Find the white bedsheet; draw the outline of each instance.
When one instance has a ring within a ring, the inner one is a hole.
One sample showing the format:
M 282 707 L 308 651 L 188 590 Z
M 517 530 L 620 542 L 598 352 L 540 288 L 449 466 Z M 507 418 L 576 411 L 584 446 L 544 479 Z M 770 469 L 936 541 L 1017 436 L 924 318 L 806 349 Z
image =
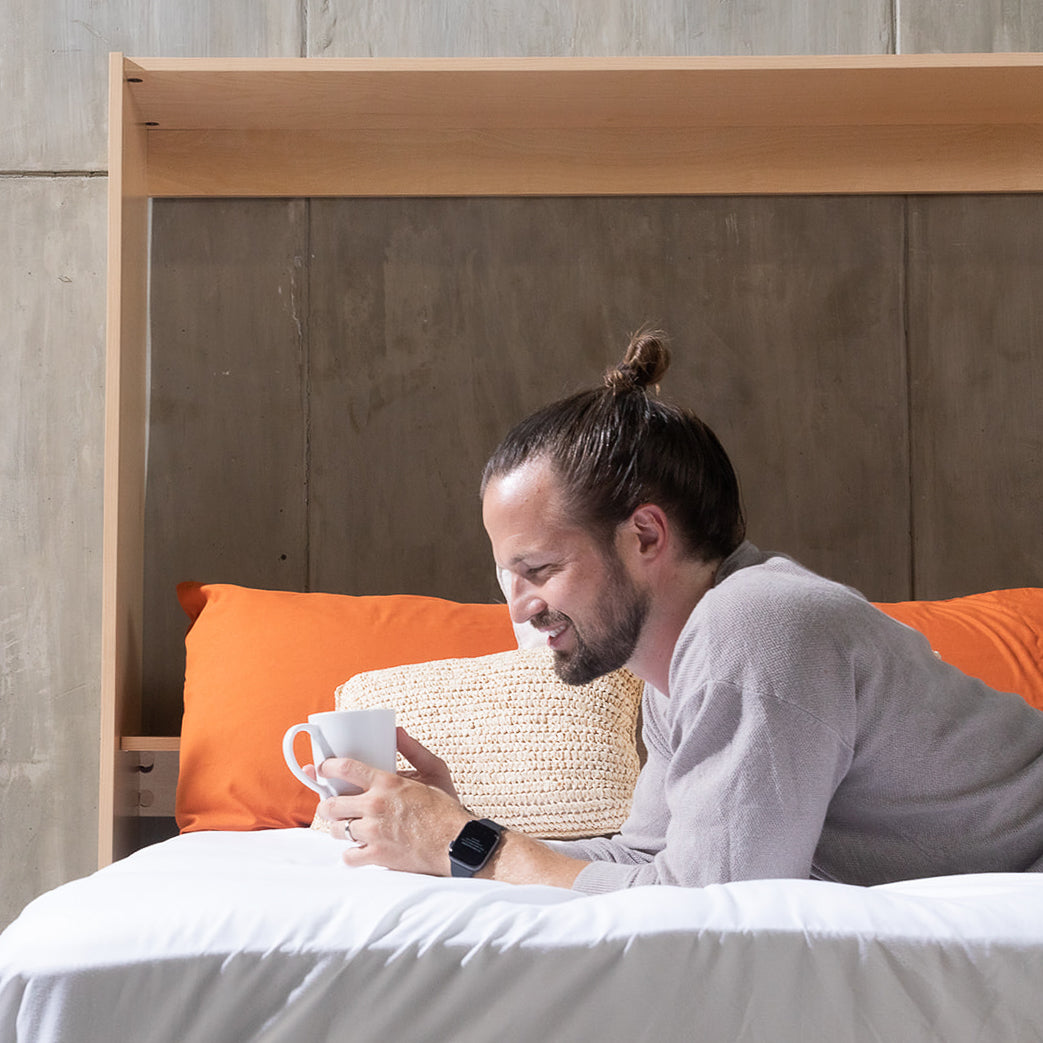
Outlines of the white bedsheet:
M 917 881 L 866 889 L 804 881 L 745 882 L 696 890 L 646 888 L 589 898 L 550 888 L 419 877 L 372 868 L 351 871 L 339 861 L 341 843 L 306 829 L 252 833 L 201 833 L 178 837 L 40 897 L 0 937 L 0 1042 L 5 1043 L 224 1043 L 234 1041 L 527 1041 L 710 1040 L 831 1041 L 1022 1041 L 1043 1039 L 1043 875 L 992 875 Z

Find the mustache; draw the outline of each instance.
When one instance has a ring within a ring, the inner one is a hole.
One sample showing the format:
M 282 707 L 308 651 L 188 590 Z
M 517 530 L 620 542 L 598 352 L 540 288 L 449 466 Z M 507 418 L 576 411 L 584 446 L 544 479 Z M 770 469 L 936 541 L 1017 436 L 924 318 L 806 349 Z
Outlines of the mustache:
M 530 618 L 529 622 L 538 629 L 548 629 L 564 623 L 572 623 L 571 619 L 563 613 L 555 611 L 545 610 Z

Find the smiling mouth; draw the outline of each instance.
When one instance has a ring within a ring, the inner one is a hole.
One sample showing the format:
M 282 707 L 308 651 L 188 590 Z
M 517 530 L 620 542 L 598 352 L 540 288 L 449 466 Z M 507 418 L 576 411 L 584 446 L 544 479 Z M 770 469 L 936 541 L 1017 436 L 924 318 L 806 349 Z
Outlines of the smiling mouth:
M 552 613 L 547 612 L 531 619 L 530 623 L 546 640 L 548 647 L 555 648 L 555 644 L 572 625 L 572 621 L 562 613 Z
M 556 643 L 569 628 L 569 623 L 566 622 L 550 628 L 539 628 L 542 635 L 546 638 L 547 646 L 552 649 L 556 649 Z

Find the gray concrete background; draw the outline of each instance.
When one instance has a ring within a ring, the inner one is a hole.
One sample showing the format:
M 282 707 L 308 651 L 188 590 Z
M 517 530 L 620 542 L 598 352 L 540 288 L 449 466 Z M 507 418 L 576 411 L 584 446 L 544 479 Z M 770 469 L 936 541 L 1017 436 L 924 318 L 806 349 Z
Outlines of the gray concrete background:
M 0 388 L 0 868 L 0 926 L 37 893 L 94 868 L 99 698 L 107 54 L 183 56 L 702 54 L 1043 50 L 1043 7 L 1012 0 L 955 4 L 940 0 L 751 0 L 500 0 L 301 0 L 0 0 L 0 287 L 0 346 L 4 375 Z M 912 250 L 920 233 L 943 237 L 951 247 L 922 270 L 929 289 L 951 280 L 933 299 L 938 308 L 913 323 L 914 331 L 929 337 L 976 281 L 966 257 L 966 237 L 992 230 L 994 213 L 958 201 L 914 203 Z M 990 380 L 987 364 L 980 373 L 990 416 L 1013 389 Z M 1031 225 L 1016 201 L 994 205 L 1010 228 Z M 1037 276 L 1038 238 L 1027 246 L 994 245 L 997 255 L 1028 256 Z M 989 304 L 974 329 L 983 337 L 993 336 L 1004 321 Z M 963 519 L 926 519 L 958 548 Z M 913 382 L 923 396 L 946 394 L 930 367 Z M 996 495 L 1010 494 L 1011 477 L 999 474 Z M 964 370 L 974 373 L 975 352 L 963 349 Z

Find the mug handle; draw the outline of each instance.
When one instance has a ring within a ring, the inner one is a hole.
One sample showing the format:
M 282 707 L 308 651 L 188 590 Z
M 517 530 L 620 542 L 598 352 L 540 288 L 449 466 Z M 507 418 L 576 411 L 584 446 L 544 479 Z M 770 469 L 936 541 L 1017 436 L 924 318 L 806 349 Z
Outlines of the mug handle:
M 291 726 L 284 735 L 283 742 L 283 753 L 287 766 L 294 776 L 321 797 L 328 797 L 332 795 L 332 790 L 309 778 L 302 770 L 297 760 L 294 749 L 294 738 L 301 732 L 307 732 L 315 745 L 323 754 L 323 760 L 333 756 L 320 729 L 308 722 Z

